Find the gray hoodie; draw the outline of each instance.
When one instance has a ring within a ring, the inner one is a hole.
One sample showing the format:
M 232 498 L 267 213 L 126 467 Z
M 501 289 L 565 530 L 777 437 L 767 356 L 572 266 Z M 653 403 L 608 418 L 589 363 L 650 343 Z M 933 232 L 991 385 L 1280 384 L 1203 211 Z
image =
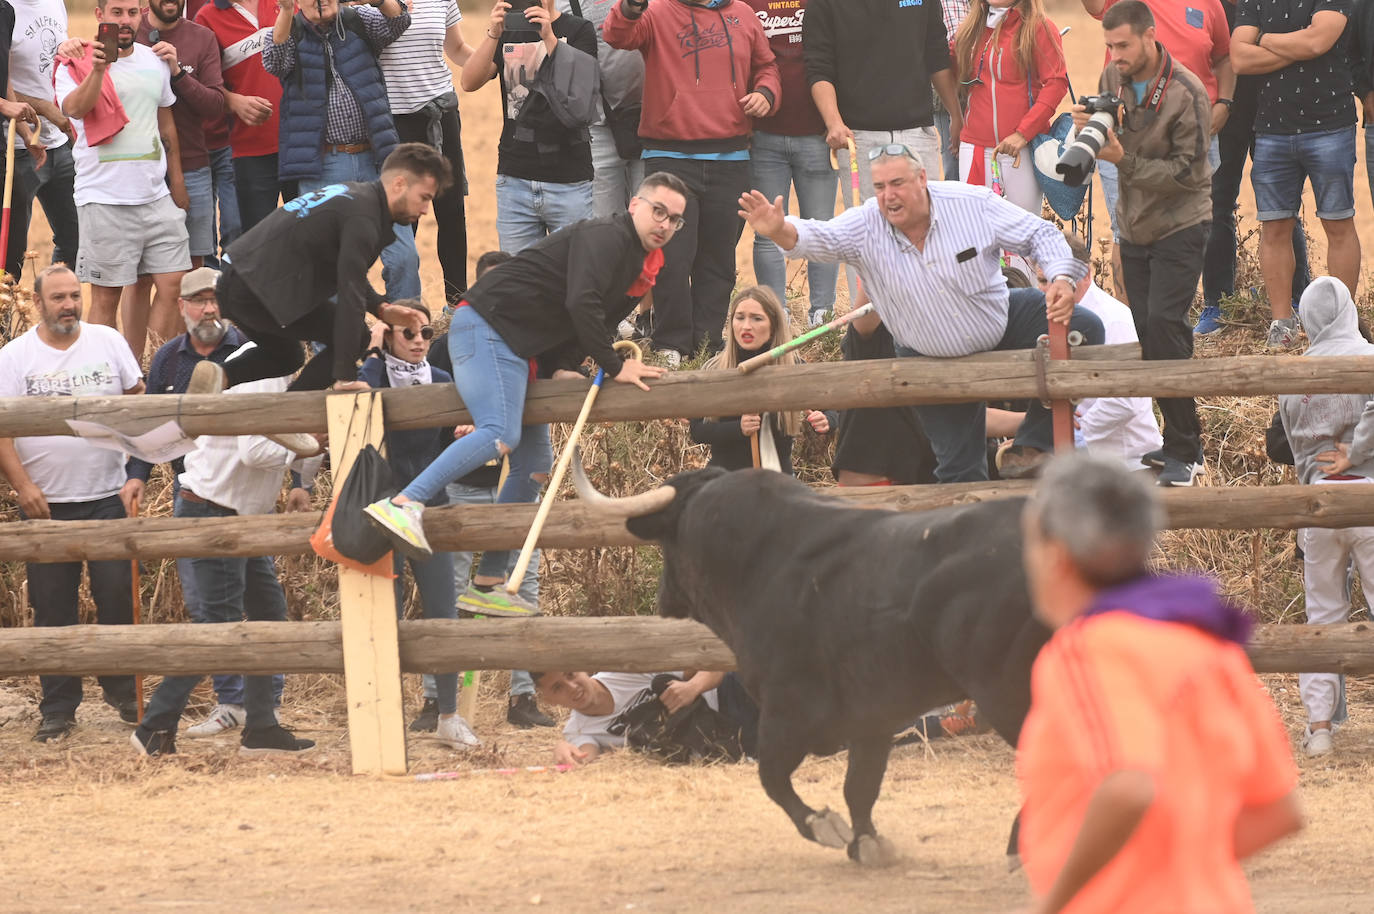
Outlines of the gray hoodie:
M 561 11 L 568 12 L 590 21 L 596 29 L 598 41 L 597 58 L 601 73 L 601 92 L 605 102 L 614 109 L 627 105 L 640 104 L 644 79 L 644 65 L 642 55 L 637 51 L 628 51 L 609 47 L 601 33 L 601 27 L 612 6 L 618 4 L 622 0 L 577 0 L 580 11 L 574 10 L 572 0 L 558 0 L 556 5 Z
M 1316 454 L 1333 449 L 1337 443 L 1349 444 L 1348 457 L 1353 466 L 1345 474 L 1374 478 L 1374 394 L 1302 394 L 1279 396 L 1279 410 L 1284 428 L 1290 442 L 1301 482 L 1311 484 L 1326 475 L 1315 461 Z M 1301 320 L 1310 342 L 1305 356 L 1374 355 L 1374 344 L 1365 341 L 1358 331 L 1358 316 L 1350 293 L 1341 281 L 1331 277 L 1319 277 L 1308 286 L 1300 301 Z

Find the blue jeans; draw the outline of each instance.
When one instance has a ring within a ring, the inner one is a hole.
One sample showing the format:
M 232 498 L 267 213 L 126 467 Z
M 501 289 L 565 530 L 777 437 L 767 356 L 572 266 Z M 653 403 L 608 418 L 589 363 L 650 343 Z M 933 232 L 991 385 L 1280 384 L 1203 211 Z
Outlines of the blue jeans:
M 393 566 L 397 575 L 394 585 L 398 618 L 404 615 L 403 571 L 408 562 L 419 593 L 424 619 L 457 619 L 457 613 L 453 553 L 435 552 L 431 558 L 423 560 L 407 559 L 398 553 L 394 555 Z M 458 672 L 426 675 L 426 683 L 433 682 L 439 710 L 443 714 L 455 714 L 457 707 Z
M 593 180 L 566 184 L 530 180 L 498 174 L 496 178 L 497 230 L 501 250 L 514 254 L 558 230 L 581 220 L 591 218 L 594 213 Z
M 800 217 L 806 219 L 828 220 L 834 213 L 838 173 L 830 165 L 829 148 L 823 136 L 788 136 L 756 131 L 753 137 L 750 164 L 752 186 L 771 200 L 781 195 L 786 213 L 792 186 L 796 189 Z M 778 294 L 780 301 L 786 302 L 786 276 L 784 255 L 776 244 L 756 232 L 753 247 L 755 273 L 758 280 Z M 808 261 L 809 309 L 811 315 L 833 310 L 839 264 Z
M 391 302 L 421 298 L 421 285 L 419 275 L 419 257 L 413 230 L 409 224 L 392 224 L 396 239 L 382 251 L 383 275 L 387 298 Z M 359 153 L 328 152 L 323 155 L 321 173 L 317 178 L 303 179 L 299 182 L 299 191 L 302 195 L 319 190 L 326 186 L 343 182 L 375 182 L 379 176 L 372 150 Z
M 451 443 L 430 466 L 404 488 L 402 495 L 426 504 L 448 485 L 501 455 L 500 443 L 510 451 L 510 469 L 497 499 L 498 503 L 536 502 L 540 484 L 531 475 L 548 472 L 551 460 L 547 425 L 523 426 L 521 421 L 529 373 L 529 362 L 515 354 L 500 336 L 470 305 L 454 310 L 448 341 L 455 385 L 462 400 L 471 413 L 475 431 Z M 508 551 L 486 551 L 477 572 L 482 575 L 503 576 L 509 564 Z
M 251 621 L 285 621 L 287 617 L 284 593 L 279 582 L 274 561 L 269 555 L 249 558 L 191 558 L 203 618 L 206 623 L 238 622 L 246 616 Z M 203 677 L 199 675 L 165 677 L 149 700 L 141 727 L 146 731 L 175 730 L 190 694 Z M 255 729 L 276 725 L 273 697 L 273 677 L 269 675 L 251 675 L 246 677 L 243 703 L 246 714 L 246 728 Z M 173 516 L 197 518 L 233 516 L 236 512 L 211 504 L 191 501 L 177 497 Z
M 184 172 L 184 181 L 190 205 L 186 215 L 186 223 L 190 256 L 211 257 L 216 253 L 214 225 L 215 215 L 213 180 L 211 169 L 208 165 L 202 168 Z
M 986 403 L 968 403 L 918 405 L 914 409 L 937 459 L 936 478 L 941 483 L 987 481 Z M 1039 337 L 1047 332 L 1044 293 L 1035 289 L 1010 289 L 1007 327 L 995 350 L 1033 349 Z M 1053 449 L 1052 413 L 1037 400 L 1031 400 L 1015 440 L 1016 445 L 1048 451 Z M 1069 328 L 1081 331 L 1088 345 L 1102 344 L 1105 331 L 1100 320 L 1088 310 L 1075 308 Z M 895 348 L 897 357 L 919 356 L 919 352 L 898 343 Z
M 207 265 L 218 265 L 218 253 L 234 242 L 242 234 L 231 147 L 226 146 L 209 152 L 213 184 L 213 191 L 218 211 L 218 222 L 215 234 L 216 255 L 207 261 Z
M 950 116 L 948 112 L 939 101 L 938 96 L 934 96 L 935 100 L 934 116 L 935 126 L 940 139 L 943 176 L 945 180 L 958 180 L 959 172 L 958 152 L 951 151 Z
M 455 482 L 449 484 L 446 488 L 450 504 L 488 505 L 497 503 L 498 493 L 496 487 L 481 487 Z M 538 603 L 540 550 L 535 550 L 519 588 L 519 595 L 534 605 Z M 473 552 L 451 552 L 453 566 L 453 583 L 459 593 L 467 588 L 473 561 Z M 529 673 L 525 671 L 511 671 L 510 695 L 534 694 L 535 688 Z M 423 678 L 425 698 L 437 698 L 435 677 L 425 673 Z M 508 574 L 518 557 L 515 553 L 509 552 L 508 568 L 501 573 Z
M 1256 199 L 1257 217 L 1260 222 L 1294 218 L 1300 213 L 1303 185 L 1310 179 L 1318 218 L 1334 221 L 1352 218 L 1355 212 L 1353 178 L 1356 161 L 1355 126 L 1307 134 L 1289 135 L 1255 134 L 1251 177 Z

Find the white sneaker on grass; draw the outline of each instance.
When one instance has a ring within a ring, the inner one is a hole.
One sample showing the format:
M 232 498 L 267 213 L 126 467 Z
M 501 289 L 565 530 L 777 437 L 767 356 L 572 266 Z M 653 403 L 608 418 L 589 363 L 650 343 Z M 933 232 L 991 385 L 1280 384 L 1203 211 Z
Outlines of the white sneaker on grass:
M 194 738 L 211 737 L 224 732 L 241 728 L 246 718 L 244 707 L 240 705 L 219 704 L 210 713 L 205 720 L 186 729 L 185 736 Z
M 442 743 L 452 748 L 462 750 L 479 747 L 483 744 L 462 716 L 456 713 L 448 717 L 440 716 L 437 723 L 436 738 Z

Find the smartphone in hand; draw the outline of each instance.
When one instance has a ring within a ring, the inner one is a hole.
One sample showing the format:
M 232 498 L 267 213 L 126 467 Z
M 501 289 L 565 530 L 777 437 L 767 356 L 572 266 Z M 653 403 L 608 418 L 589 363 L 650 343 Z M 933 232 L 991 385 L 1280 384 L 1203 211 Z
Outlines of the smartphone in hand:
M 112 64 L 119 59 L 119 45 L 118 41 L 119 31 L 118 23 L 102 23 L 98 25 L 97 42 L 102 45 L 104 55 L 107 64 Z

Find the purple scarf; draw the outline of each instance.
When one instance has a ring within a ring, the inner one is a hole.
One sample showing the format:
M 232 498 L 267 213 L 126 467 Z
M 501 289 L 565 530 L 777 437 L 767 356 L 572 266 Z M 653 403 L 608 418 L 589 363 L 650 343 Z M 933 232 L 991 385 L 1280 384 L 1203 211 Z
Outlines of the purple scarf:
M 1113 611 L 1126 611 L 1151 620 L 1191 625 L 1221 639 L 1231 641 L 1243 646 L 1247 643 L 1254 623 L 1246 612 L 1220 595 L 1211 579 L 1193 575 L 1157 575 L 1147 574 L 1120 585 L 1099 592 L 1083 616 L 1088 616 Z

